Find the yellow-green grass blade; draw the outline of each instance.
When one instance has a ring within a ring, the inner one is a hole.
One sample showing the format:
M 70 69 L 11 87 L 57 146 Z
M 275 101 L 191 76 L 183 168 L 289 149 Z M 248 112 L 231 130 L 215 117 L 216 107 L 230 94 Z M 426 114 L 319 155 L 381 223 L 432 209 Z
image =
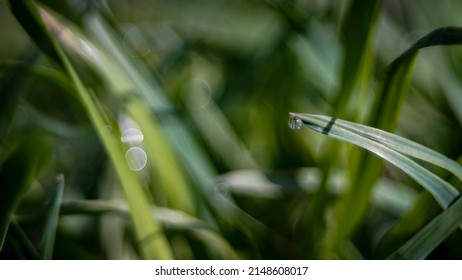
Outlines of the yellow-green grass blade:
M 68 52 L 81 62 L 84 62 L 97 71 L 105 81 L 106 85 L 110 88 L 112 93 L 121 100 L 125 111 L 136 123 L 140 128 L 145 139 L 143 145 L 152 163 L 149 167 L 154 175 L 155 184 L 161 186 L 166 195 L 169 206 L 191 213 L 195 212 L 194 200 L 191 199 L 191 191 L 185 175 L 157 118 L 151 109 L 163 111 L 172 107 L 161 93 L 157 84 L 145 76 L 117 46 L 116 36 L 104 23 L 102 19 L 95 15 L 89 15 L 87 19 L 89 26 L 99 31 L 100 39 L 104 47 L 99 46 L 98 42 L 91 41 L 83 35 L 79 29 L 63 19 L 51 13 L 48 13 L 54 28 L 54 32 L 59 39 L 59 33 L 65 33 L 67 40 L 59 40 Z M 85 45 L 84 52 L 81 45 Z M 90 57 L 95 59 L 88 59 Z
M 147 73 L 148 71 L 145 66 L 127 57 L 120 48 L 120 40 L 103 19 L 97 15 L 91 15 L 87 21 L 87 27 L 93 35 L 107 51 L 109 55 L 115 58 L 118 65 L 120 65 L 134 85 L 134 89 L 139 92 L 141 99 L 147 103 L 154 114 L 158 114 L 161 119 L 161 124 L 164 128 L 166 137 L 184 162 L 184 164 L 191 173 L 193 181 L 197 181 L 199 187 L 209 188 L 213 180 L 214 174 L 213 169 L 204 157 L 195 141 L 185 127 L 182 121 L 172 114 L 173 105 L 169 101 L 165 92 L 155 80 Z M 106 72 L 103 72 L 105 77 L 109 77 L 112 73 L 106 69 Z M 104 71 L 104 66 L 99 69 Z M 180 170 L 180 168 L 175 169 Z
M 120 39 L 113 32 L 101 16 L 95 15 L 90 15 L 87 22 L 87 27 L 96 39 L 108 52 L 111 56 L 115 57 L 117 62 L 125 69 L 127 75 L 134 83 L 141 99 L 149 106 L 153 114 L 158 115 L 159 123 L 162 127 L 169 142 L 184 165 L 172 168 L 166 173 L 178 172 L 184 168 L 189 174 L 190 178 L 200 190 L 201 194 L 198 198 L 205 197 L 207 201 L 216 211 L 221 218 L 230 221 L 236 218 L 233 213 L 227 212 L 230 209 L 221 204 L 213 197 L 216 193 L 214 179 L 216 175 L 216 171 L 209 159 L 202 150 L 194 137 L 181 119 L 171 111 L 173 107 L 164 90 L 154 78 L 148 74 L 146 67 L 130 58 L 126 57 L 120 47 Z M 202 214 L 209 211 L 205 205 L 197 205 L 197 207 L 202 207 Z M 207 213 L 206 219 L 214 223 L 210 216 Z M 153 99 L 151 95 L 159 95 Z M 106 76 L 112 73 L 106 72 Z M 184 190 L 182 193 L 187 194 Z
M 64 69 L 87 113 L 108 155 L 112 162 L 121 183 L 128 204 L 130 205 L 131 215 L 140 249 L 144 258 L 153 259 L 169 259 L 173 258 L 169 245 L 158 223 L 150 214 L 149 204 L 141 185 L 135 173 L 127 166 L 121 143 L 117 136 L 106 128 L 111 124 L 106 122 L 107 117 L 105 117 L 100 109 L 96 99 L 92 97 L 85 87 L 65 54 L 55 39 L 44 26 L 43 22 L 49 20 L 49 14 L 42 9 L 40 11 L 36 5 L 29 1 L 9 1 L 13 12 L 18 20 L 29 33 L 33 31 L 38 26 L 43 28 L 43 37 L 33 38 L 34 39 L 47 42 L 46 46 L 52 46 L 51 57 L 55 59 Z M 47 53 L 47 49 L 42 49 Z
M 139 245 L 144 257 L 150 259 L 169 259 L 173 258 L 169 245 L 157 221 L 153 219 L 149 212 L 149 204 L 142 186 L 135 173 L 130 169 L 126 163 L 123 149 L 119 140 L 121 138 L 107 130 L 109 123 L 105 122 L 105 119 L 98 105 L 88 92 L 83 85 L 67 59 L 63 53 L 63 57 L 68 73 L 76 88 L 99 136 L 114 166 L 130 208 Z
M 153 165 L 152 169 L 155 176 L 154 180 L 159 183 L 167 198 L 167 202 L 170 207 L 187 212 L 191 214 L 195 214 L 195 201 L 181 165 L 169 143 L 160 124 L 155 119 L 146 105 L 142 100 L 135 97 L 126 102 L 124 105 L 126 112 L 136 120 L 145 138 L 145 146 L 149 158 L 151 158 Z
M 239 257 L 229 243 L 217 232 L 204 222 L 182 211 L 160 207 L 152 207 L 152 215 L 168 229 L 184 230 L 202 242 L 208 249 L 211 255 L 224 259 L 238 259 Z M 63 202 L 61 209 L 61 215 L 68 215 L 89 214 L 98 215 L 113 213 L 129 217 L 130 213 L 129 209 L 124 201 L 108 200 L 76 200 Z

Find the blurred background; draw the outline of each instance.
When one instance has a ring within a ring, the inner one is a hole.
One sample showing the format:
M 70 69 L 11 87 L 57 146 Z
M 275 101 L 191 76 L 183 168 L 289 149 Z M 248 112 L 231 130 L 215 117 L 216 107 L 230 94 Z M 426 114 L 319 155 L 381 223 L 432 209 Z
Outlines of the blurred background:
M 339 242 L 332 238 L 343 224 L 349 224 L 349 214 L 338 215 L 338 202 L 348 191 L 349 170 L 354 167 L 348 151 L 358 149 L 327 138 L 305 128 L 297 131 L 287 127 L 289 112 L 335 115 L 360 123 L 367 118 L 380 80 L 390 63 L 421 37 L 438 27 L 462 26 L 461 1 L 370 1 L 269 1 L 183 0 L 118 1 L 38 1 L 45 25 L 61 45 L 85 86 L 99 101 L 108 119 L 108 130 L 119 133 L 128 167 L 135 173 L 145 193 L 177 259 L 315 259 L 326 258 L 383 259 L 441 211 L 434 201 L 422 198 L 423 189 L 396 168 L 386 165 L 361 198 L 365 206 Z M 43 48 L 38 48 L 10 10 L 7 2 L 0 5 L 0 93 L 1 99 L 0 164 L 4 162 L 19 143 L 28 143 L 25 159 L 43 144 L 46 157 L 30 180 L 30 186 L 18 202 L 0 257 L 5 259 L 40 258 L 46 236 L 46 221 L 52 211 L 58 183 L 64 186 L 52 257 L 56 259 L 141 259 L 140 245 L 134 236 L 130 213 L 113 164 L 78 96 L 68 90 L 69 81 L 62 69 Z M 460 46 L 423 49 L 417 58 L 409 89 L 397 116 L 396 133 L 427 146 L 457 160 L 462 153 L 462 75 Z M 462 235 L 458 230 L 434 251 L 428 258 L 461 258 Z M 441 170 L 431 169 L 447 180 L 454 180 Z M 392 232 L 405 217 L 408 225 Z M 25 175 L 18 171 L 7 175 L 18 179 Z

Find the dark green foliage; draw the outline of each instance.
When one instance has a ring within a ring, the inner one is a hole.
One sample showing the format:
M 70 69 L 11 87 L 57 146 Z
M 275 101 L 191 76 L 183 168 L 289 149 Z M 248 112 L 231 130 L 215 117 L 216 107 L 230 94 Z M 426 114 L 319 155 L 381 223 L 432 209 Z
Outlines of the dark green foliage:
M 461 188 L 459 165 L 453 161 L 461 158 L 462 78 L 458 62 L 462 56 L 459 47 L 436 47 L 417 53 L 428 46 L 461 44 L 460 28 L 454 27 L 461 24 L 457 12 L 462 8 L 458 0 L 442 4 L 427 0 L 417 3 L 405 1 L 210 1 L 157 0 L 153 1 L 54 1 L 10 0 L 0 12 L 0 37 L 4 43 L 0 48 L 0 233 L 4 244 L 0 251 L 1 259 L 129 259 L 152 258 L 199 259 L 307 259 L 462 258 L 462 233 L 457 229 L 459 200 L 444 209 Z M 313 131 L 292 131 L 287 125 L 288 112 L 335 116 L 333 120 L 318 119 Z M 374 152 L 392 151 L 383 158 L 400 167 L 396 169 L 370 153 L 325 137 L 352 138 L 373 145 Z M 391 138 L 385 144 L 377 131 L 365 132 L 353 125 L 343 126 L 342 119 L 398 134 L 430 148 Z

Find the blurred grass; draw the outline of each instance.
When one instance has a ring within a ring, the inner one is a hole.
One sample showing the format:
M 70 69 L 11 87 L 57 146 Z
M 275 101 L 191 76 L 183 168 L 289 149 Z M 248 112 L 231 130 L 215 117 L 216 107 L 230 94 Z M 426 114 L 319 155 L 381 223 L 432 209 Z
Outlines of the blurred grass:
M 460 92 L 462 73 L 458 62 L 462 54 L 459 47 L 432 48 L 406 57 L 399 80 L 387 81 L 388 66 L 419 38 L 440 27 L 462 25 L 456 11 L 462 8 L 458 1 L 448 1 L 440 5 L 427 0 L 420 3 L 392 1 L 263 1 L 128 1 L 108 2 L 38 1 L 11 1 L 0 8 L 0 36 L 6 43 L 0 49 L 0 116 L 0 146 L 1 199 L 11 197 L 1 213 L 4 242 L 0 258 L 40 258 L 44 237 L 53 238 L 45 229 L 46 214 L 56 194 L 56 176 L 61 173 L 67 179 L 55 234 L 53 258 L 97 258 L 134 259 L 167 256 L 179 259 L 209 259 L 232 258 L 255 259 L 385 258 L 405 244 L 418 244 L 427 227 L 436 224 L 451 228 L 451 234 L 440 238 L 431 246 L 420 246 L 425 252 L 405 257 L 461 259 L 462 234 L 452 229 L 459 219 L 441 208 L 408 176 L 351 145 L 337 143 L 313 132 L 293 132 L 287 125 L 288 111 L 334 116 L 396 133 L 460 162 L 462 151 Z M 158 246 L 144 246 L 140 229 L 151 223 L 163 230 L 166 255 Z M 421 163 L 424 168 L 460 190 L 460 180 L 448 171 Z M 31 129 L 46 137 L 51 146 L 23 145 Z M 31 159 L 45 154 L 51 160 L 38 171 Z M 35 20 L 29 8 L 40 6 L 44 23 Z M 11 167 L 12 159 L 17 159 L 19 167 Z M 127 161 L 138 166 L 131 171 Z M 144 152 L 132 155 L 131 148 Z

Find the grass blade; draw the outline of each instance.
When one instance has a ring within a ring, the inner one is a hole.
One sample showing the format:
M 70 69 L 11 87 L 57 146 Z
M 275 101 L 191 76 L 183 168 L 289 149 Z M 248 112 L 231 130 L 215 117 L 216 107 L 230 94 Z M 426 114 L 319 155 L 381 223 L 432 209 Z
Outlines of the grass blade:
M 168 181 L 179 180 L 184 176 L 178 173 L 183 167 L 189 172 L 190 178 L 202 193 L 200 196 L 205 198 L 210 205 L 204 207 L 204 205 L 198 205 L 203 213 L 208 212 L 208 206 L 212 206 L 221 218 L 228 221 L 232 221 L 239 214 L 214 199 L 215 192 L 214 181 L 217 172 L 211 163 L 209 159 L 201 149 L 197 141 L 181 119 L 176 115 L 171 113 L 172 105 L 163 88 L 159 85 L 157 81 L 150 76 L 145 66 L 125 56 L 120 48 L 117 37 L 102 18 L 95 14 L 88 17 L 87 27 L 93 35 L 108 51 L 110 55 L 116 58 L 118 64 L 122 66 L 128 77 L 132 79 L 136 90 L 140 92 L 140 99 L 134 102 L 143 102 L 147 103 L 153 112 L 159 115 L 159 123 L 165 131 L 165 135 L 174 151 L 175 151 L 182 162 L 183 166 L 178 167 L 166 168 L 164 173 L 170 176 Z M 155 116 L 140 107 L 136 108 L 129 104 L 128 108 L 132 107 L 131 111 L 137 116 L 136 119 L 143 120 L 151 119 L 151 125 L 158 126 L 152 123 Z M 173 195 L 172 199 L 178 200 L 178 196 L 190 197 L 185 190 L 177 193 L 170 190 L 175 189 L 179 189 L 180 184 L 177 184 L 168 191 Z M 215 223 L 209 215 L 204 215 L 211 223 Z M 111 72 L 106 69 L 104 75 L 105 76 L 111 75 Z M 100 70 L 104 70 L 104 67 L 99 67 Z M 161 139 L 157 141 L 167 141 Z M 155 98 L 151 97 L 156 94 Z M 169 148 L 168 144 L 165 148 Z
M 438 202 L 443 208 L 447 208 L 460 193 L 455 188 L 443 180 L 404 155 L 382 143 L 366 137 L 362 134 L 350 129 L 351 123 L 347 125 L 343 122 L 334 118 L 324 116 L 304 114 L 297 114 L 291 113 L 292 117 L 299 118 L 306 125 L 314 130 L 335 138 L 354 144 L 372 152 L 393 164 L 409 175 L 431 193 Z M 336 125 L 338 121 L 340 124 Z
M 455 161 L 437 152 L 422 145 L 399 136 L 385 131 L 360 124 L 339 119 L 335 119 L 335 125 L 346 130 L 348 130 L 364 137 L 382 144 L 396 151 L 435 165 L 445 169 L 449 171 L 462 180 L 462 167 Z M 329 116 L 300 114 L 294 114 L 301 119 L 304 120 L 304 116 L 306 116 L 306 121 L 312 120 L 314 118 L 327 124 L 333 119 Z
M 356 84 L 362 79 L 360 77 L 363 72 L 363 68 L 367 68 L 366 63 L 368 60 L 367 56 L 370 55 L 369 49 L 371 41 L 370 36 L 376 21 L 381 1 L 377 0 L 369 1 L 353 0 L 350 5 L 341 28 L 340 33 L 343 43 L 345 53 L 342 70 L 340 91 L 336 100 L 335 108 L 340 112 L 339 117 L 342 117 L 346 110 L 354 88 Z
M 38 175 L 40 170 L 45 166 L 50 149 L 47 142 L 43 137 L 33 134 L 29 134 L 27 139 L 22 141 L 10 155 L 5 160 L 0 167 L 0 251 L 1 251 L 7 232 L 11 217 L 22 198 Z
M 462 199 L 459 198 L 457 201 L 446 210 L 435 218 L 394 253 L 389 256 L 388 259 L 424 259 L 431 252 L 453 232 L 457 229 L 462 222 Z
M 163 132 L 158 120 L 151 110 L 163 112 L 170 110 L 172 106 L 160 91 L 159 86 L 142 71 L 118 47 L 118 42 L 114 33 L 104 22 L 101 18 L 93 14 L 86 17 L 87 24 L 92 31 L 97 30 L 100 36 L 99 40 L 103 47 L 99 46 L 98 42 L 91 41 L 82 34 L 81 30 L 64 19 L 53 13 L 47 12 L 48 25 L 52 27 L 52 31 L 71 58 L 96 70 L 102 77 L 114 96 L 122 100 L 124 110 L 137 124 L 145 137 L 144 146 L 148 152 L 148 157 L 155 163 L 163 163 L 149 165 L 156 184 L 161 186 L 166 195 L 169 206 L 191 213 L 196 210 L 190 193 L 190 187 L 179 163 Z M 81 45 L 85 45 L 84 52 Z M 141 97 L 136 93 L 141 92 Z M 67 40 L 59 39 L 63 37 Z
M 43 28 L 42 32 L 44 37 L 36 38 L 32 38 L 41 42 L 46 41 L 48 45 L 52 46 L 52 51 L 48 52 L 46 48 L 44 51 L 57 61 L 64 69 L 66 74 L 71 82 L 73 87 L 84 107 L 108 155 L 112 162 L 120 181 L 130 208 L 137 238 L 143 257 L 150 259 L 170 259 L 173 257 L 168 243 L 157 221 L 150 215 L 149 204 L 146 198 L 142 187 L 137 177 L 128 167 L 125 161 L 124 153 L 119 138 L 113 133 L 108 132 L 107 126 L 112 124 L 106 122 L 107 119 L 99 108 L 100 107 L 96 99 L 92 97 L 83 84 L 69 60 L 56 40 L 49 34 L 47 29 Z M 26 1 L 9 1 L 13 12 L 19 21 L 28 32 L 32 31 L 38 26 L 43 27 L 45 22 L 50 23 L 49 13 L 42 9 L 39 11 L 37 7 Z M 26 13 L 17 13 L 18 7 L 20 11 L 26 10 Z
M 59 214 L 63 196 L 64 190 L 64 177 L 62 174 L 57 176 L 57 186 L 56 190 L 47 219 L 44 233 L 43 248 L 43 259 L 48 260 L 52 260 L 55 238 L 58 225 Z
M 411 47 L 395 60 L 391 64 L 383 81 L 374 104 L 368 125 L 389 131 L 394 129 L 401 104 L 406 92 L 413 64 L 417 54 L 420 49 L 432 46 L 445 45 L 462 44 L 462 28 L 456 27 L 445 27 L 434 30 L 416 42 Z
M 219 258 L 228 259 L 239 259 L 239 257 L 226 240 L 217 232 L 204 222 L 182 211 L 175 210 L 161 207 L 152 207 L 152 215 L 155 215 L 156 219 L 166 227 L 171 229 L 184 230 L 191 233 L 194 237 L 201 241 L 210 250 L 211 254 L 216 254 Z M 126 204 L 122 201 L 92 200 L 77 200 L 64 202 L 61 207 L 61 215 L 89 214 L 100 215 L 110 213 L 116 213 L 127 217 L 131 214 Z
M 386 131 L 391 131 L 395 129 L 401 106 L 407 91 L 414 63 L 419 50 L 426 47 L 439 45 L 460 44 L 462 41 L 462 29 L 455 27 L 438 28 L 418 41 L 399 57 L 392 62 L 379 86 L 375 99 L 366 122 L 367 125 Z M 336 212 L 338 216 L 336 225 L 334 223 L 333 236 L 329 246 L 335 247 L 349 237 L 356 227 L 366 211 L 372 189 L 383 168 L 383 163 L 373 156 L 362 151 L 357 151 L 353 155 L 351 174 L 348 191 L 338 205 Z

